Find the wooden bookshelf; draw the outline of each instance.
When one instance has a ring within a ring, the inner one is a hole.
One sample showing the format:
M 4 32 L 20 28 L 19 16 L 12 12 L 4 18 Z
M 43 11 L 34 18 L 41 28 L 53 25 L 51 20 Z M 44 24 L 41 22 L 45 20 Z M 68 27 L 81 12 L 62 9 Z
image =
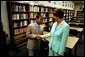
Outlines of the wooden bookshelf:
M 84 23 L 84 11 L 77 11 L 77 16 L 76 14 L 77 20 L 79 20 L 79 21 Z
M 25 45 L 25 44 L 22 43 L 25 43 L 27 42 L 26 34 L 26 30 L 29 23 L 29 4 L 24 3 L 14 2 L 9 1 L 8 3 L 7 1 L 7 6 L 8 16 L 9 22 L 10 34 L 11 42 L 14 47 L 21 47 Z M 22 45 L 20 44 L 24 44 Z
M 75 11 L 74 10 L 64 9 L 63 8 L 64 14 L 64 18 L 63 18 L 68 24 L 70 21 L 71 20 L 74 18 Z
M 52 16 L 53 18 L 53 11 L 55 8 L 43 6 L 41 5 L 33 5 L 35 6 L 29 5 L 30 10 L 29 11 L 29 17 L 30 23 L 34 23 L 35 21 L 36 16 L 39 15 L 43 16 L 43 24 L 47 26 L 47 30 L 49 30 L 49 23 L 51 23 L 52 22 L 53 24 L 52 20 L 53 22 Z

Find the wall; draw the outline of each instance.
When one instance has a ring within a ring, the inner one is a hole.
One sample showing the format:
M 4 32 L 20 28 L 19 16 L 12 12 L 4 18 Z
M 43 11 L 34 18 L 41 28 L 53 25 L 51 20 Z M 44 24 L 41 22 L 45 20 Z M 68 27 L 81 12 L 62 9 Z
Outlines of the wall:
M 6 1 L 1 1 L 1 20 L 3 27 L 3 29 L 6 33 L 7 35 L 8 33 L 7 44 L 9 44 L 10 40 L 9 28 L 8 21 L 7 12 Z
M 60 8 L 73 10 L 74 8 L 74 3 L 71 1 L 49 1 L 51 2 L 47 1 L 25 1 L 21 2 L 23 1 L 17 1 L 23 3 L 28 3 L 32 5 L 36 4 L 37 5 L 41 5 L 53 7 Z
M 43 5 L 53 7 L 60 8 L 73 10 L 74 8 L 74 3 L 71 1 L 50 1 L 52 2 L 44 1 L 38 1 L 38 3 Z
M 84 5 L 84 3 L 80 3 L 82 4 L 75 4 L 74 7 L 75 13 L 75 17 L 77 15 L 77 13 L 76 15 L 77 11 L 83 11 Z

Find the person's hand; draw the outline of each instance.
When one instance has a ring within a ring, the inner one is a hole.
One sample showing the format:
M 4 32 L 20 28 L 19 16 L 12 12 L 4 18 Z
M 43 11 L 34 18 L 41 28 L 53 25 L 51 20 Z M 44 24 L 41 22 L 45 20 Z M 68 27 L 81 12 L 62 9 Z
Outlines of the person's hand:
M 42 39 L 42 41 L 47 42 L 49 42 L 45 39 Z
M 36 37 L 35 38 L 39 40 L 42 38 L 40 35 L 36 35 Z

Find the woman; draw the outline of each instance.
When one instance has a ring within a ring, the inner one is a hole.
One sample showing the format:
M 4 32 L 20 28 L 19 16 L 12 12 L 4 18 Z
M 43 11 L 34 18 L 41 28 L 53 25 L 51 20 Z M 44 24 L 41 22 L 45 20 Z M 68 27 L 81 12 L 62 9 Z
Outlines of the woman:
M 63 19 L 64 13 L 62 9 L 59 9 L 55 10 L 55 11 L 53 15 L 53 18 L 55 21 L 53 25 L 50 33 L 36 37 L 39 39 L 39 37 L 44 38 L 46 38 L 50 36 L 51 38 L 49 42 L 49 56 L 63 56 L 65 51 L 66 44 L 69 33 L 69 26 Z

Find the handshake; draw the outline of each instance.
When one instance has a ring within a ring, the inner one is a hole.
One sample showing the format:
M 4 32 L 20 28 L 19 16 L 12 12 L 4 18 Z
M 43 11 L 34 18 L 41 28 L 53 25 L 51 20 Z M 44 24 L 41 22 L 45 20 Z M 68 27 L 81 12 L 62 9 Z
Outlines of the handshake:
M 42 39 L 41 35 L 36 35 L 35 39 L 39 39 L 38 40 Z

